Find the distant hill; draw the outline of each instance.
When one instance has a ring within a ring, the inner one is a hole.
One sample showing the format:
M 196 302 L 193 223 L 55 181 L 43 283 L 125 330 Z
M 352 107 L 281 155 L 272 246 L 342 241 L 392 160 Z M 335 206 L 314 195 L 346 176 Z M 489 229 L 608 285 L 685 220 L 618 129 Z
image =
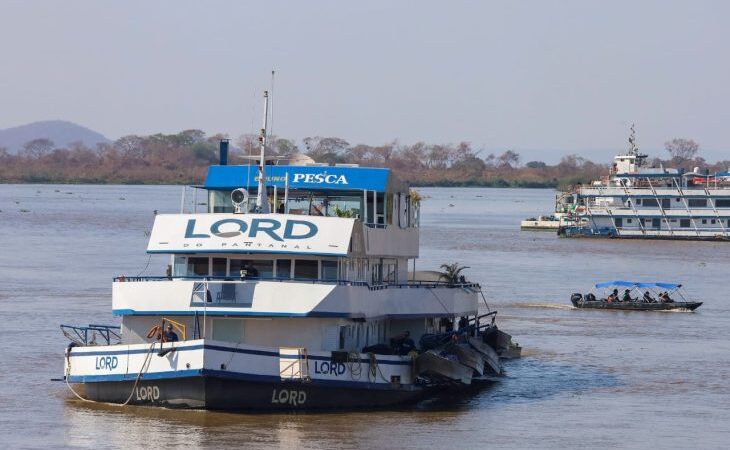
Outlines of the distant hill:
M 11 153 L 15 153 L 22 148 L 23 144 L 34 139 L 43 138 L 47 138 L 54 142 L 56 147 L 65 147 L 74 142 L 82 142 L 93 149 L 97 143 L 107 143 L 111 141 L 101 134 L 90 129 L 71 122 L 58 120 L 51 120 L 49 121 L 39 121 L 28 124 L 10 128 L 0 129 L 0 147 L 6 147 Z

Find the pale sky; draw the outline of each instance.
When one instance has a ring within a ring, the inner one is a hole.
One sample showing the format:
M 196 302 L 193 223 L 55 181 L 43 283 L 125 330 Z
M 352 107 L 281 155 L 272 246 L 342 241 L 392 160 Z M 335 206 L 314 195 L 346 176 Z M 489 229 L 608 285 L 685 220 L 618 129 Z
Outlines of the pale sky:
M 639 147 L 651 154 L 664 153 L 663 143 L 674 137 L 695 138 L 707 160 L 730 159 L 730 1 L 360 1 L 71 1 L 0 0 L 0 129 L 46 119 L 71 120 L 115 139 L 126 134 L 173 133 L 190 127 L 237 136 L 260 128 L 263 90 L 269 87 L 271 69 L 276 69 L 274 134 L 297 139 L 314 135 L 343 137 L 352 143 L 378 144 L 390 141 L 444 143 L 466 140 L 488 152 L 515 149 L 526 159 L 557 160 L 562 154 L 575 153 L 605 163 L 619 150 L 625 149 L 629 125 L 635 121 Z

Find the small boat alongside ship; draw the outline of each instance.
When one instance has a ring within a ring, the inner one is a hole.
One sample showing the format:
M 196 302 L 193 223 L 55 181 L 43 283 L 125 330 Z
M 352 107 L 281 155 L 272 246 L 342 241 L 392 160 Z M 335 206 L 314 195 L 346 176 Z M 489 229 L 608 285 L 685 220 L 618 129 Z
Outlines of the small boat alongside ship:
M 495 380 L 502 372 L 501 359 L 520 356 L 520 348 L 496 324 L 496 311 L 490 311 L 479 285 L 465 279 L 423 280 L 413 268 L 419 253 L 419 204 L 406 184 L 388 169 L 318 164 L 301 165 L 266 159 L 267 122 L 265 118 L 261 136 L 261 153 L 256 165 L 228 165 L 228 140 L 220 141 L 220 163 L 210 167 L 203 187 L 208 199 L 206 213 L 156 214 L 146 253 L 167 255 L 170 262 L 164 275 L 114 278 L 112 288 L 113 314 L 121 317 L 121 325 L 61 326 L 70 343 L 64 357 L 65 382 L 74 394 L 83 400 L 121 404 L 224 410 L 282 410 L 386 407 L 416 402 L 444 389 L 462 388 Z
M 536 218 L 534 217 L 526 219 L 521 221 L 520 226 L 521 230 L 530 231 L 557 231 L 563 223 L 563 216 L 559 213 L 555 213 L 550 215 L 541 215 Z
M 595 284 L 595 288 L 604 290 L 602 294 L 589 293 L 585 294 L 577 293 L 572 294 L 570 300 L 575 308 L 641 311 L 657 311 L 680 310 L 693 311 L 703 304 L 703 302 L 688 300 L 681 284 L 658 282 L 637 282 L 618 280 Z

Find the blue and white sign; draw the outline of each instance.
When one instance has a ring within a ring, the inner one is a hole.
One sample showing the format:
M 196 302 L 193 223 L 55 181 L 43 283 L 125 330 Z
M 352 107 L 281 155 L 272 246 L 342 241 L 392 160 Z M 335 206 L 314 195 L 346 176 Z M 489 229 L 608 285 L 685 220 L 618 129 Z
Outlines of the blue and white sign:
M 389 175 L 389 169 L 379 168 L 341 167 L 331 166 L 266 166 L 266 185 L 284 188 L 287 175 L 289 179 L 289 188 L 294 189 L 366 190 L 385 192 Z M 213 189 L 258 188 L 258 166 L 210 166 L 205 184 L 205 189 Z
M 161 214 L 156 217 L 147 249 L 148 253 L 287 253 L 342 256 L 347 254 L 355 219 L 331 217 L 297 216 L 278 214 Z

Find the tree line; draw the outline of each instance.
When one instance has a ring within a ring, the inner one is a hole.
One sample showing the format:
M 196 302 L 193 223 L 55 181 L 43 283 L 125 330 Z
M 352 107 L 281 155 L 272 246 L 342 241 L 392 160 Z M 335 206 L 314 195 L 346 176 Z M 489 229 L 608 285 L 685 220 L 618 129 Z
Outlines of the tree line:
M 610 165 L 593 162 L 574 154 L 563 156 L 559 163 L 551 165 L 541 161 L 524 161 L 519 153 L 509 149 L 502 152 L 488 154 L 465 141 L 454 144 L 430 144 L 422 142 L 404 145 L 396 141 L 376 146 L 361 144 L 352 145 L 345 139 L 334 137 L 306 137 L 299 146 L 292 140 L 273 136 L 269 140 L 268 154 L 283 156 L 301 152 L 322 163 L 341 163 L 390 168 L 415 186 L 466 186 L 560 188 L 579 183 L 584 183 L 607 174 Z M 204 179 L 208 166 L 218 162 L 218 141 L 228 137 L 219 133 L 208 137 L 202 130 L 187 130 L 174 134 L 158 134 L 147 136 L 128 135 L 108 144 L 98 144 L 94 149 L 78 142 L 59 149 L 51 140 L 40 138 L 27 142 L 16 155 L 6 149 L 0 147 L 0 182 L 9 183 L 184 184 L 199 184 Z M 673 139 L 665 144 L 669 159 L 654 158 L 652 164 L 688 168 L 699 167 L 714 171 L 726 171 L 730 160 L 711 164 L 698 156 L 699 145 L 691 139 Z M 243 156 L 258 154 L 259 143 L 257 135 L 244 135 L 233 141 L 230 164 L 241 164 L 247 161 Z

